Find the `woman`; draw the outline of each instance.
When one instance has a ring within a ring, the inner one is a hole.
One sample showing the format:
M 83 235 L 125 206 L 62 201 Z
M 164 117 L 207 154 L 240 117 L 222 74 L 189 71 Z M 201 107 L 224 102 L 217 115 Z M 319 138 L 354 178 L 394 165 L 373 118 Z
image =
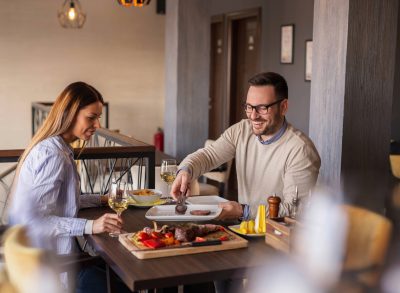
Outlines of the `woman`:
M 54 251 L 60 254 L 67 254 L 79 251 L 73 236 L 81 236 L 85 234 L 95 234 L 105 232 L 119 232 L 122 226 L 122 220 L 114 213 L 105 214 L 94 221 L 77 218 L 77 214 L 80 207 L 99 205 L 107 199 L 94 195 L 80 196 L 79 177 L 74 160 L 73 153 L 70 143 L 78 139 L 89 140 L 100 125 L 99 121 L 104 103 L 102 96 L 95 88 L 83 82 L 75 82 L 66 87 L 56 100 L 49 114 L 44 123 L 34 136 L 20 159 L 16 174 L 11 200 L 9 219 L 11 224 L 22 224 L 27 226 L 29 238 L 34 246 Z

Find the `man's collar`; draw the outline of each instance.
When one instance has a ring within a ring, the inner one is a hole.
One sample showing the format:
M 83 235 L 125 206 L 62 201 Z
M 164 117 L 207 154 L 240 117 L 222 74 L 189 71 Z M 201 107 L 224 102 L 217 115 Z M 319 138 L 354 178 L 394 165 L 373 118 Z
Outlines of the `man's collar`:
M 276 134 L 272 137 L 271 138 L 264 141 L 262 140 L 261 136 L 257 136 L 258 141 L 264 145 L 268 145 L 271 144 L 280 139 L 285 132 L 287 128 L 287 124 L 286 119 L 285 117 L 282 126 Z

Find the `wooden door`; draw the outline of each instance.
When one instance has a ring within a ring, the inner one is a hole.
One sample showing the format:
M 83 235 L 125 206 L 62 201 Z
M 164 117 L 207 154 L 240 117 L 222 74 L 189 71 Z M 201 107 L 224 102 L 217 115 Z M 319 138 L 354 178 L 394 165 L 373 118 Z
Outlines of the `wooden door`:
M 214 139 L 218 138 L 225 129 L 246 117 L 242 105 L 245 102 L 248 88 L 247 82 L 250 77 L 259 72 L 260 68 L 260 57 L 261 9 L 254 9 L 222 15 L 212 17 L 211 22 L 210 79 L 209 122 L 209 138 Z M 232 168 L 228 186 L 228 191 L 229 199 L 234 200 L 237 198 L 237 185 L 235 168 Z
M 227 44 L 228 49 L 227 72 L 227 100 L 229 117 L 225 122 L 227 127 L 232 125 L 246 118 L 242 105 L 245 104 L 248 87 L 248 79 L 260 71 L 260 52 L 261 12 L 260 8 L 231 14 L 227 16 L 228 41 Z M 229 192 L 227 195 L 230 200 L 237 200 L 238 191 L 236 169 L 232 167 L 228 185 Z
M 224 99 L 223 95 L 224 89 L 224 68 L 226 56 L 226 52 L 224 32 L 224 18 L 222 14 L 221 16 L 213 16 L 211 24 L 210 63 L 210 79 L 209 102 L 209 138 L 215 140 L 221 135 L 224 130 Z
M 228 46 L 228 50 L 230 50 L 228 65 L 230 69 L 228 73 L 229 82 L 228 87 L 229 111 L 229 125 L 232 125 L 241 120 L 246 118 L 242 105 L 245 104 L 248 87 L 248 79 L 260 71 L 260 39 L 259 35 L 260 29 L 260 20 L 259 9 L 251 12 L 245 12 L 242 14 L 235 14 L 228 18 L 228 27 L 230 36 Z

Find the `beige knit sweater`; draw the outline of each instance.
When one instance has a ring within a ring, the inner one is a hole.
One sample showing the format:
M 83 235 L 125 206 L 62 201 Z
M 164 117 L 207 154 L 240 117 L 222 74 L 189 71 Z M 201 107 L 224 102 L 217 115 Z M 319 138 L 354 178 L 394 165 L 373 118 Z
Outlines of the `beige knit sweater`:
M 298 186 L 300 202 L 307 198 L 310 189 L 315 185 L 318 175 L 321 162 L 319 155 L 312 141 L 300 131 L 288 124 L 287 129 L 280 139 L 268 145 L 263 145 L 253 133 L 251 123 L 247 118 L 225 130 L 219 139 L 206 148 L 200 149 L 186 157 L 180 164 L 180 168 L 184 167 L 188 168 L 193 179 L 235 157 L 238 186 L 238 201 L 243 204 L 249 204 L 252 218 L 254 218 L 259 204 L 267 204 L 267 198 L 274 193 L 282 199 L 279 216 L 289 215 L 293 197 L 295 196 L 295 187 Z

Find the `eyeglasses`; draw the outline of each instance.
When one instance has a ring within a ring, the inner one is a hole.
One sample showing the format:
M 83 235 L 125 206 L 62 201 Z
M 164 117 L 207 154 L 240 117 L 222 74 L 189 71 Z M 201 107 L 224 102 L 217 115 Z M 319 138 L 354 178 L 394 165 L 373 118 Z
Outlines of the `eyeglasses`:
M 262 104 L 254 106 L 250 104 L 246 103 L 243 105 L 244 109 L 247 114 L 251 114 L 254 108 L 254 111 L 255 109 L 257 113 L 262 115 L 265 114 L 269 113 L 271 107 L 283 101 L 285 99 L 281 99 L 269 104 Z

